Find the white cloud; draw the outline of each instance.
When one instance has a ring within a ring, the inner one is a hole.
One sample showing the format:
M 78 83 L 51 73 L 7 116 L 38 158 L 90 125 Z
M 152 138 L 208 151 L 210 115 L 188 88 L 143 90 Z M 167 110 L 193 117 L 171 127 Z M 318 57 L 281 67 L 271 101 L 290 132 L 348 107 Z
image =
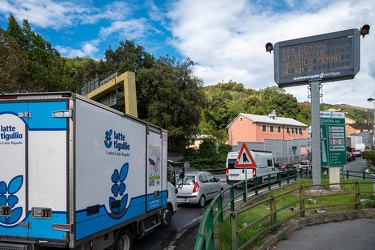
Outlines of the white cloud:
M 97 60 L 96 56 L 99 51 L 98 46 L 99 42 L 101 41 L 97 39 L 97 40 L 88 41 L 81 44 L 81 49 L 77 49 L 69 47 L 57 46 L 56 47 L 57 50 L 66 57 L 70 58 L 79 57 L 87 57 L 92 58 Z
M 324 1 L 324 5 L 317 1 L 288 1 L 288 5 L 293 7 L 292 11 L 273 12 L 270 6 L 263 6 L 253 5 L 247 1 L 205 1 L 184 0 L 176 2 L 168 14 L 172 21 L 171 31 L 174 37 L 173 45 L 186 57 L 190 57 L 194 62 L 198 64 L 195 68 L 195 74 L 203 79 L 206 85 L 210 85 L 231 80 L 241 83 L 247 88 L 259 89 L 269 86 L 275 86 L 273 67 L 273 54 L 266 53 L 264 45 L 268 42 L 276 43 L 276 42 L 361 27 L 365 23 L 375 20 L 375 5 L 365 0 L 349 1 Z M 372 107 L 367 102 L 367 94 L 375 92 L 375 80 L 367 75 L 375 72 L 373 60 L 375 53 L 370 44 L 374 44 L 374 38 L 370 35 L 361 40 L 361 70 L 354 80 L 342 81 L 323 84 L 323 101 L 327 103 L 346 103 L 359 106 Z M 293 94 L 300 101 L 307 101 L 309 93 L 306 86 L 299 87 L 287 87 L 286 91 Z
M 147 30 L 146 20 L 142 18 L 143 19 L 139 19 L 135 20 L 135 19 L 124 21 L 118 21 L 111 23 L 110 27 L 102 28 L 100 29 L 99 36 L 104 40 L 109 36 L 113 34 L 115 34 L 121 38 L 124 39 L 135 39 L 144 37 L 144 35 Z
M 87 56 L 85 52 L 81 50 L 77 49 L 74 49 L 70 47 L 65 47 L 57 45 L 56 48 L 60 53 L 66 57 L 70 58 L 79 57 L 85 57 Z
M 6 16 L 9 14 L 13 14 L 18 21 L 22 21 L 23 19 L 27 19 L 29 23 L 35 27 L 42 28 L 49 28 L 57 30 L 70 27 L 76 27 L 77 25 L 96 24 L 103 20 L 107 20 L 111 21 L 118 20 L 124 20 L 131 12 L 126 2 L 119 1 L 108 4 L 100 8 L 95 8 L 84 1 L 72 1 L 34 0 L 0 0 L 0 13 Z

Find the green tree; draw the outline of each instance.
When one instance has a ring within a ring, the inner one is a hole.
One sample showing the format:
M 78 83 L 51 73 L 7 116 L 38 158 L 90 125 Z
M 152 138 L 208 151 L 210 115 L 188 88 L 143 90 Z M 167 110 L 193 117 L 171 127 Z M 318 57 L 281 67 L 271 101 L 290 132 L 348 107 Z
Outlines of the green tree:
M 114 52 L 110 47 L 105 53 L 105 66 L 106 74 L 109 75 L 115 72 L 123 73 L 127 71 L 136 72 L 143 68 L 149 68 L 153 67 L 155 60 L 153 56 L 149 53 L 145 51 L 144 47 L 137 45 L 131 40 L 124 40 L 126 41 L 121 41 L 119 46 Z
M 17 91 L 22 92 L 47 91 L 55 91 L 63 89 L 66 85 L 67 75 L 69 69 L 66 64 L 66 60 L 62 59 L 57 51 L 41 36 L 37 33 L 33 32 L 27 20 L 23 20 L 22 27 L 19 26 L 13 15 L 10 15 L 8 19 L 8 25 L 7 32 L 12 41 L 8 43 L 11 51 L 19 51 L 19 54 L 27 60 L 23 61 L 26 65 L 22 70 L 18 70 L 17 74 L 13 76 L 19 80 L 19 87 Z
M 139 118 L 144 119 L 152 123 L 168 130 L 169 138 L 169 148 L 174 151 L 183 152 L 186 147 L 189 143 L 189 140 L 199 133 L 198 127 L 200 120 L 200 115 L 204 102 L 204 95 L 202 89 L 202 81 L 194 76 L 193 76 L 191 68 L 194 65 L 192 61 L 188 59 L 182 63 L 176 63 L 174 58 L 160 57 L 156 62 L 153 68 L 148 69 L 144 68 L 140 69 L 136 75 L 138 114 Z
M 1 28 L 0 29 L 0 78 L 1 92 L 17 92 L 21 89 L 22 75 L 27 69 L 29 61 L 25 53 L 21 50 L 16 42 L 11 37 L 8 32 Z

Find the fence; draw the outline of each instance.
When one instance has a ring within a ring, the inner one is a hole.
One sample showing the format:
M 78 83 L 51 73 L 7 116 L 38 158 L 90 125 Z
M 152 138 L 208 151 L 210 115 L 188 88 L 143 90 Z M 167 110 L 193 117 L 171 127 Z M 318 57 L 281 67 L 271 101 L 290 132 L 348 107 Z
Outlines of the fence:
M 375 178 L 371 176 L 363 175 L 363 179 L 370 179 L 373 181 L 355 181 L 317 185 L 308 185 L 292 188 L 282 193 L 278 193 L 248 206 L 236 209 L 234 201 L 240 197 L 245 204 L 247 202 L 249 191 L 253 190 L 255 195 L 258 195 L 258 182 L 256 177 L 253 181 L 255 185 L 251 188 L 247 190 L 247 183 L 243 181 L 229 187 L 218 194 L 207 207 L 200 224 L 199 232 L 196 237 L 195 250 L 207 249 L 215 249 L 215 228 L 220 223 L 229 223 L 231 228 L 230 239 L 231 245 L 227 248 L 236 249 L 247 249 L 254 244 L 257 240 L 261 239 L 267 234 L 276 232 L 279 225 L 290 219 L 297 217 L 305 217 L 307 214 L 322 211 L 340 209 L 359 209 L 364 206 L 370 206 L 375 207 L 375 201 L 374 192 L 375 186 L 374 182 Z M 291 171 L 288 171 L 284 179 L 279 173 L 275 181 L 269 175 L 267 186 L 270 191 L 272 185 L 281 185 L 283 179 L 287 182 L 307 177 L 307 173 Z M 339 185 L 343 189 L 339 192 L 321 192 L 332 185 Z M 250 216 L 257 210 L 266 211 L 270 211 L 258 218 Z M 241 215 L 247 217 L 247 221 L 253 221 L 246 225 L 239 225 Z M 240 185 L 243 191 L 235 196 L 234 187 Z M 223 195 L 229 193 L 230 198 L 228 203 L 223 203 Z M 347 171 L 346 175 L 351 177 L 351 173 L 356 171 Z M 256 232 L 249 233 L 248 230 L 257 228 Z M 244 242 L 244 238 L 249 239 Z M 243 235 L 251 235 L 246 237 Z

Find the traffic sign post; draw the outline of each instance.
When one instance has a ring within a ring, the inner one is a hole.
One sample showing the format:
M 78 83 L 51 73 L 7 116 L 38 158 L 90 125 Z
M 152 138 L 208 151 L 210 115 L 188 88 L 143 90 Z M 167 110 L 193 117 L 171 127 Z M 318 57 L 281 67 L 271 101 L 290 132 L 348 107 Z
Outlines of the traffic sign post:
M 256 167 L 256 163 L 251 153 L 247 147 L 245 143 L 243 143 L 240 150 L 234 166 L 236 168 L 252 168 L 253 174 Z M 247 198 L 247 182 L 248 178 L 247 177 L 247 169 L 245 169 L 245 186 L 246 186 L 245 191 L 245 195 Z
M 248 149 L 245 143 L 243 143 L 239 152 L 237 159 L 235 163 L 235 168 L 256 168 L 256 163 L 252 155 Z
M 345 121 L 345 113 L 341 112 L 320 112 L 320 127 L 321 133 L 320 137 L 321 151 L 321 166 L 328 166 L 326 167 L 342 166 L 347 164 L 346 151 Z
M 319 164 L 321 161 L 319 150 L 323 142 L 326 156 L 329 157 L 327 165 L 334 166 L 341 164 L 346 160 L 346 150 L 344 161 L 341 151 L 340 141 L 333 141 L 326 137 L 327 142 L 321 141 L 319 134 L 320 89 L 321 83 L 353 79 L 360 69 L 360 35 L 366 35 L 370 27 L 366 24 L 361 32 L 357 29 L 352 29 L 335 32 L 314 36 L 279 42 L 273 47 L 271 43 L 266 43 L 266 51 L 270 52 L 274 48 L 274 79 L 280 88 L 302 85 L 310 85 L 311 93 L 311 127 L 312 149 L 312 162 L 316 167 L 313 166 L 312 172 L 313 184 L 321 184 L 321 168 Z M 330 141 L 335 144 L 327 145 Z M 332 131 L 332 135 L 336 134 Z M 322 157 L 325 161 L 327 159 Z
M 340 182 L 340 167 L 341 167 L 347 164 L 346 151 L 346 144 L 345 121 L 345 113 L 341 112 L 320 112 L 320 126 L 321 134 L 320 138 L 321 150 L 321 165 L 324 166 L 330 167 L 329 172 L 329 184 Z M 330 185 L 330 189 L 341 189 L 339 184 Z

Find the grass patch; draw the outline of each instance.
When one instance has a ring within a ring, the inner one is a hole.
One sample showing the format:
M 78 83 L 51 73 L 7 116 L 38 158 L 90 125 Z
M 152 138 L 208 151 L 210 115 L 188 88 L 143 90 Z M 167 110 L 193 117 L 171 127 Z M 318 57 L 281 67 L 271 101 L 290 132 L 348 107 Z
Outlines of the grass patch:
M 375 198 L 373 195 L 373 183 L 368 181 L 359 181 L 359 187 L 352 183 L 357 181 L 344 179 L 340 183 L 340 189 L 335 191 L 330 190 L 329 180 L 327 175 L 323 175 L 321 188 L 317 189 L 317 187 L 312 185 L 312 179 L 306 179 L 300 180 L 292 184 L 270 192 L 264 197 L 265 203 L 258 202 L 256 206 L 249 205 L 250 209 L 237 213 L 236 222 L 238 234 L 238 247 L 242 246 L 247 243 L 246 249 L 250 249 L 263 243 L 265 237 L 274 232 L 278 228 L 270 229 L 271 223 L 271 217 L 269 216 L 271 211 L 271 199 L 276 200 L 276 223 L 283 223 L 292 218 L 296 218 L 300 216 L 300 192 L 299 187 L 303 186 L 303 192 L 305 211 L 305 216 L 311 215 L 318 212 L 330 212 L 348 210 L 354 210 L 356 207 L 356 189 L 360 187 L 360 199 L 361 201 L 360 208 L 375 208 Z M 231 249 L 232 237 L 236 237 L 231 233 L 230 219 L 220 223 L 216 223 L 215 228 L 215 236 L 216 242 L 221 242 L 218 246 L 215 243 L 215 249 Z M 249 239 L 253 240 L 248 244 Z

